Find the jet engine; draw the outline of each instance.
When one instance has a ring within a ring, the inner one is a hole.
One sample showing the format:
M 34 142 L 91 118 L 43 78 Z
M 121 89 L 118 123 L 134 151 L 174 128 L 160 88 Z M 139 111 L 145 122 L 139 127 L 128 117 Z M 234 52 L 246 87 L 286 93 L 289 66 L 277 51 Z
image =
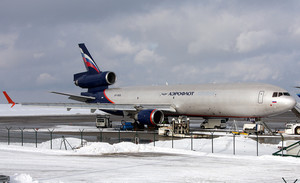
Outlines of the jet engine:
M 114 72 L 106 71 L 107 72 L 102 72 L 98 74 L 94 74 L 90 75 L 85 72 L 76 74 L 74 76 L 75 85 L 76 85 L 82 88 L 93 88 L 101 86 L 106 86 L 114 84 L 116 80 L 116 76 Z
M 135 118 L 142 124 L 147 125 L 155 125 L 163 122 L 164 118 L 164 115 L 162 111 L 155 109 L 145 109 L 147 110 L 143 110 L 138 113 Z

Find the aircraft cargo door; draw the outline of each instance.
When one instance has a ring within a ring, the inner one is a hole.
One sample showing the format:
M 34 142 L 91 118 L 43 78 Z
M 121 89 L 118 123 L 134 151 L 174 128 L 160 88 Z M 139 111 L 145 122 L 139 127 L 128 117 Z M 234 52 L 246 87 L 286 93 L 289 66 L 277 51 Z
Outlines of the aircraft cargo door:
M 260 104 L 264 103 L 263 102 L 264 91 L 260 91 L 258 97 L 258 103 Z

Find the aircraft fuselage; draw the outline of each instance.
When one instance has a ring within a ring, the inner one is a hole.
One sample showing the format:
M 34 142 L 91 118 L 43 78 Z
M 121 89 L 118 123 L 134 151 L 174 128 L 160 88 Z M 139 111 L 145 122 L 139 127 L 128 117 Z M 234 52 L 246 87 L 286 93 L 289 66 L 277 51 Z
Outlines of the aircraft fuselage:
M 288 94 L 287 91 L 279 87 L 267 84 L 253 83 L 238 83 L 234 84 L 212 84 L 192 85 L 154 86 L 138 87 L 116 88 L 110 88 L 105 90 L 104 95 L 106 99 L 115 104 L 135 104 L 139 105 L 144 104 L 171 104 L 176 110 L 175 115 L 200 116 L 203 117 L 230 117 L 245 118 L 264 117 L 276 115 L 287 111 L 293 108 L 296 104 L 295 99 Z M 283 93 L 287 94 L 279 97 L 273 97 L 274 92 Z

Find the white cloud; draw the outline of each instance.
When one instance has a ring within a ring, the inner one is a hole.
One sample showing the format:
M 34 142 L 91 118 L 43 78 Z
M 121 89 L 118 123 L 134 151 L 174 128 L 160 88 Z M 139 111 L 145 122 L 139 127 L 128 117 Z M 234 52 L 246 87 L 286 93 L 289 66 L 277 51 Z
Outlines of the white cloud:
M 275 56 L 271 55 L 264 55 L 264 56 L 249 58 L 243 60 L 219 63 L 213 66 L 208 66 L 204 67 L 201 71 L 201 75 L 205 77 L 209 75 L 214 76 L 215 80 L 224 81 L 224 80 L 229 81 L 252 82 L 260 82 L 268 80 L 281 80 L 285 73 L 282 69 L 286 63 L 281 61 L 288 58 L 289 56 L 283 57 L 279 55 Z
M 144 42 L 140 43 L 133 43 L 129 38 L 125 38 L 119 35 L 116 35 L 116 36 L 109 38 L 107 45 L 111 51 L 115 54 L 123 54 L 128 55 L 133 57 L 135 63 L 140 64 L 152 62 L 158 63 L 164 60 L 164 57 L 158 55 L 155 51 L 158 47 L 158 43 L 148 43 Z
M 199 14 L 196 10 L 193 13 L 194 20 L 193 20 L 185 27 L 189 27 L 190 31 L 190 35 L 191 37 L 187 47 L 188 49 L 188 53 L 193 54 L 212 52 L 218 53 L 219 52 L 225 52 L 232 51 L 235 45 L 235 39 L 239 32 L 247 26 L 243 24 L 242 19 L 238 17 L 228 13 L 224 13 L 216 15 L 211 15 L 210 12 L 197 20 Z M 201 12 L 199 16 L 202 16 Z
M 164 58 L 156 54 L 154 53 L 156 52 L 146 49 L 142 49 L 144 50 L 139 51 L 136 55 L 134 59 L 135 63 L 141 64 L 150 62 L 154 62 L 158 63 L 163 61 L 164 59 Z
M 289 32 L 293 35 L 298 36 L 300 35 L 300 27 L 298 25 L 294 25 L 289 28 Z
M 15 43 L 17 40 L 19 36 L 18 34 L 14 33 L 9 33 L 7 34 L 0 34 L 0 59 L 1 57 L 2 61 L 0 61 L 0 67 L 6 67 L 14 65 L 13 63 L 15 63 L 18 59 L 19 58 L 21 53 L 16 51 L 15 47 Z
M 179 73 L 187 73 L 189 75 L 193 74 L 197 74 L 199 73 L 199 69 L 196 67 L 191 65 L 183 64 L 178 64 L 180 65 L 176 65 L 171 68 L 171 72 L 175 75 Z
M 123 38 L 122 36 L 118 35 L 116 35 L 108 40 L 107 45 L 108 47 L 116 53 L 119 54 L 132 54 L 138 50 L 139 46 L 137 46 L 130 42 L 131 41 L 127 38 Z
M 276 36 L 272 33 L 270 31 L 262 30 L 260 31 L 256 31 L 242 32 L 238 37 L 236 41 L 236 47 L 239 52 L 248 52 L 259 49 L 261 47 L 275 40 L 276 38 Z
M 15 46 L 15 41 L 18 39 L 19 35 L 15 33 L 9 33 L 7 34 L 0 34 L 0 46 L 2 47 L 4 46 L 6 48 L 13 48 L 14 44 Z
M 57 79 L 51 75 L 47 73 L 43 73 L 39 75 L 36 81 L 37 83 L 37 84 L 41 85 L 45 85 L 53 83 L 57 81 Z
M 40 53 L 34 53 L 33 56 L 35 59 L 39 59 L 43 57 L 45 54 L 42 52 L 38 52 Z
M 58 47 L 63 48 L 67 47 L 66 46 L 66 42 L 62 40 L 57 40 L 56 43 L 58 46 Z

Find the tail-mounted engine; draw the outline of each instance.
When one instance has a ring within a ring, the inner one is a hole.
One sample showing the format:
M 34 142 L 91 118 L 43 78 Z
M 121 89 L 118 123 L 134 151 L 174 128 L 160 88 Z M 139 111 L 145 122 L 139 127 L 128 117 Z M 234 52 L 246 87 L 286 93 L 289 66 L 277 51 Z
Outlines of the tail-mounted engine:
M 99 87 L 106 86 L 114 84 L 116 80 L 116 76 L 114 72 L 106 71 L 107 72 L 102 72 L 98 74 L 90 74 L 87 72 L 79 73 L 74 75 L 74 79 L 75 85 L 76 85 L 82 88 L 94 88 Z
M 164 115 L 162 111 L 154 109 L 146 109 L 148 110 L 143 110 L 138 113 L 135 118 L 137 120 L 142 124 L 147 125 L 156 125 L 162 123 L 164 119 Z

